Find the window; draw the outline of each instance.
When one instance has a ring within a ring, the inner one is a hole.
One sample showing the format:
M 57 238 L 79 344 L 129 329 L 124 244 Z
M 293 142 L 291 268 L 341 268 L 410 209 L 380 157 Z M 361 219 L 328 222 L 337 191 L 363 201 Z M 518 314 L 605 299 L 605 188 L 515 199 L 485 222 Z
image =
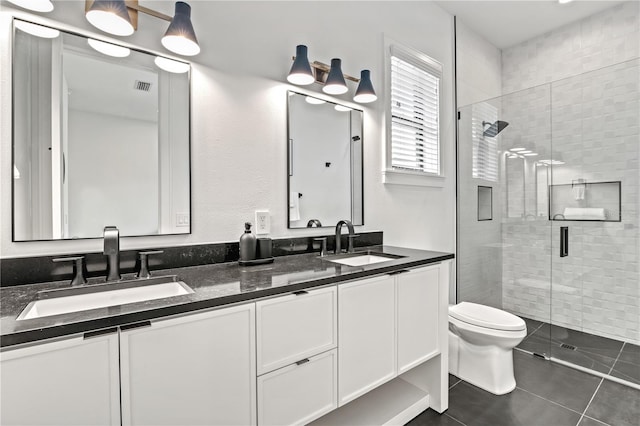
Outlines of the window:
M 443 67 L 437 62 L 422 53 L 396 45 L 391 45 L 388 65 L 390 72 L 389 90 L 390 96 L 388 111 L 387 160 L 385 182 L 394 183 L 386 177 L 390 174 L 409 174 L 421 177 L 441 177 L 441 164 L 439 122 L 440 83 Z

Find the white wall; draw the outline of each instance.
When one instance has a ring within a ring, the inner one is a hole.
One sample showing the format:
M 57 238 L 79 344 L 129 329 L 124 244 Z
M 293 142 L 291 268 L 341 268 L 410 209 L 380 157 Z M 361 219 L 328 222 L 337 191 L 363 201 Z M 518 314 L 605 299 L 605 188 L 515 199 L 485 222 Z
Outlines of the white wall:
M 457 82 L 457 96 L 458 108 L 500 96 L 502 92 L 502 51 L 469 28 L 459 17 L 456 21 L 456 60 Z
M 253 220 L 255 209 L 270 209 L 272 237 L 318 234 L 333 230 L 287 230 L 286 225 L 287 196 L 286 191 L 286 90 L 292 88 L 285 81 L 297 43 L 309 46 L 310 59 L 328 63 L 332 57 L 342 57 L 344 73 L 357 76 L 364 67 L 370 69 L 380 100 L 365 108 L 364 131 L 365 226 L 358 231 L 383 230 L 387 244 L 446 251 L 454 250 L 454 205 L 455 183 L 452 17 L 432 2 L 217 2 L 192 2 L 194 23 L 203 52 L 194 59 L 192 84 L 192 235 L 122 239 L 122 249 L 236 240 L 242 232 L 244 221 Z M 429 55 L 444 65 L 441 110 L 441 125 L 443 172 L 447 177 L 444 188 L 385 186 L 381 182 L 384 124 L 383 34 Z M 0 37 L 2 68 L 0 72 L 1 118 L 0 124 L 1 228 L 0 257 L 12 257 L 51 253 L 70 253 L 101 250 L 101 240 L 11 243 L 11 169 L 10 34 L 7 13 L 3 13 Z M 127 41 L 147 49 L 162 51 L 159 40 L 166 27 L 165 22 L 141 15 L 139 31 Z M 46 17 L 84 31 L 94 31 L 83 17 L 84 1 L 56 2 L 56 10 Z M 173 15 L 173 2 L 145 2 L 143 4 Z

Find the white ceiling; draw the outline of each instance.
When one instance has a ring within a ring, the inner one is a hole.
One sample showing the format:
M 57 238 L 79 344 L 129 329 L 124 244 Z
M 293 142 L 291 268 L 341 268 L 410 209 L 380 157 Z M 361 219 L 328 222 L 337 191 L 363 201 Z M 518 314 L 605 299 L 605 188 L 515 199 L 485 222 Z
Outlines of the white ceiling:
M 443 0 L 435 2 L 441 7 L 457 17 L 461 21 L 496 47 L 503 49 L 517 44 L 576 21 L 623 2 L 615 0 L 604 1 L 576 0 L 567 4 L 559 4 L 557 0 L 509 1 L 511 0 L 495 1 L 486 1 L 480 0 L 472 1 Z

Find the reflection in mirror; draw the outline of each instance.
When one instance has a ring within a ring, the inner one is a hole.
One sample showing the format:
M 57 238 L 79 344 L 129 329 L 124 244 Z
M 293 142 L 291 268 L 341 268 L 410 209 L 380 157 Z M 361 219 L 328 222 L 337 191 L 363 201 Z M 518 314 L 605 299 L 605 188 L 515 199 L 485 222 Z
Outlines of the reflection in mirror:
M 288 228 L 304 228 L 311 220 L 316 220 L 326 227 L 334 226 L 339 220 L 348 219 L 355 225 L 364 225 L 363 200 L 363 130 L 363 111 L 310 96 L 288 91 L 288 197 L 289 205 Z
M 89 39 L 83 36 L 61 31 L 50 38 L 35 35 L 16 18 L 14 22 L 13 77 L 13 241 L 72 239 L 102 237 L 104 225 L 118 226 L 122 236 L 190 233 L 189 65 L 171 60 L 182 67 L 182 74 L 172 73 L 156 66 L 157 55 Z

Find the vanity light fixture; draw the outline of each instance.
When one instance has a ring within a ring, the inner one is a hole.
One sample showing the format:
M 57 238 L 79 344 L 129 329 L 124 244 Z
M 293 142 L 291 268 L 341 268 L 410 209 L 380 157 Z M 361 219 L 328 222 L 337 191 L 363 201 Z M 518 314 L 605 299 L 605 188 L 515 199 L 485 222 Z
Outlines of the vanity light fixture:
M 360 103 L 367 103 L 374 102 L 377 98 L 370 77 L 370 70 L 362 70 L 361 73 L 360 83 L 359 84 L 354 97 L 354 101 Z
M 160 68 L 168 72 L 175 73 L 184 73 L 188 71 L 191 66 L 187 63 L 174 60 L 163 57 L 157 56 L 154 60 L 155 64 Z
M 571 2 L 574 0 L 558 0 L 558 3 L 561 4 L 566 4 Z
M 303 45 L 298 45 L 296 48 L 296 55 L 292 66 L 287 78 L 290 83 L 298 85 L 307 85 L 312 84 L 315 80 L 311 66 L 309 63 L 307 53 L 307 46 Z
M 95 50 L 101 53 L 109 56 L 116 57 L 120 58 L 129 56 L 130 52 L 130 49 L 126 47 L 120 46 L 114 44 L 101 41 L 94 39 L 88 38 L 87 41 L 89 45 Z
M 290 83 L 300 85 L 307 85 L 315 82 L 323 85 L 322 91 L 331 95 L 338 95 L 346 93 L 348 90 L 346 83 L 346 79 L 360 84 L 359 85 L 354 96 L 354 101 L 360 103 L 367 103 L 375 101 L 377 99 L 370 76 L 370 70 L 362 70 L 360 79 L 342 73 L 340 58 L 333 58 L 330 66 L 317 61 L 309 63 L 307 52 L 307 46 L 299 44 L 296 48 L 296 55 L 292 58 L 294 62 L 288 75 L 287 79 Z
M 173 17 L 139 5 L 137 0 L 85 0 L 85 12 L 87 20 L 98 29 L 111 34 L 122 36 L 131 35 L 138 27 L 138 11 L 154 17 L 168 21 L 170 24 L 161 41 L 162 45 L 169 50 L 180 55 L 189 56 L 198 55 L 200 49 L 190 17 L 191 8 L 187 3 L 179 1 L 175 3 L 175 13 Z
M 38 37 L 45 38 L 53 39 L 58 37 L 60 33 L 58 30 L 51 28 L 46 27 L 28 22 L 15 19 L 15 27 L 27 33 Z
M 54 7 L 53 3 L 49 0 L 7 0 L 11 3 L 22 8 L 37 12 L 48 12 L 53 11 Z
M 511 148 L 510 151 L 515 152 L 525 151 L 526 149 L 527 148 L 523 148 L 519 147 L 520 148 Z
M 530 153 L 525 153 L 522 155 L 527 156 L 538 156 L 538 153 L 532 152 L 528 152 Z
M 330 70 L 324 85 L 322 91 L 328 94 L 335 95 L 345 94 L 348 90 L 344 76 L 341 69 L 341 60 L 337 58 L 332 58 L 331 63 Z
M 124 0 L 95 0 L 87 9 L 85 15 L 86 19 L 95 27 L 103 31 L 114 35 L 123 36 L 127 36 L 133 34 L 135 30 L 126 5 Z

